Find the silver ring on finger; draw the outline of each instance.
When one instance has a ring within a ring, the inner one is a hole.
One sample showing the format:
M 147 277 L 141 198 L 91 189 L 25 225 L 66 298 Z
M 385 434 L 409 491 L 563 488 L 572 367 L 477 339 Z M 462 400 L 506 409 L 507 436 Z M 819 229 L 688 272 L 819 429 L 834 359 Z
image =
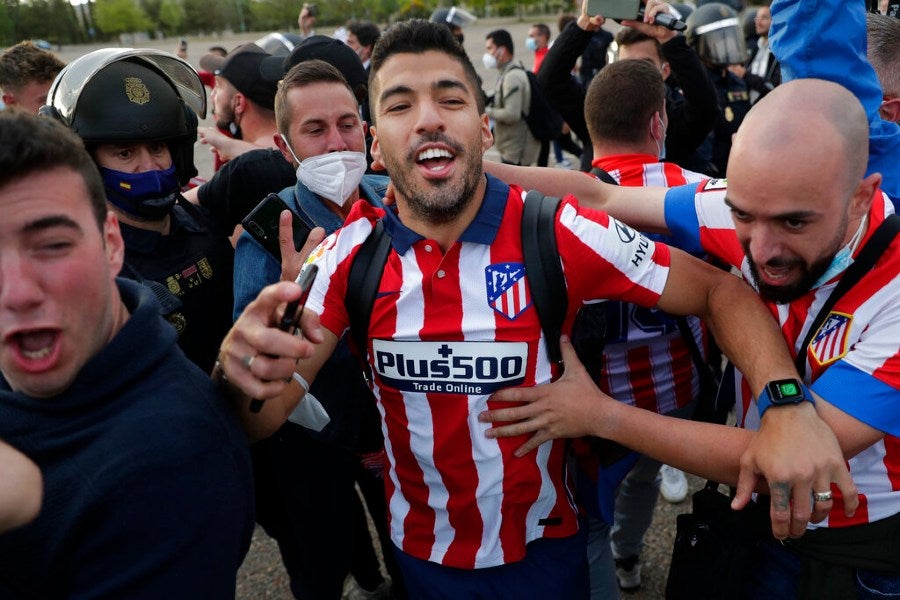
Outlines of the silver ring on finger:
M 254 361 L 256 357 L 255 355 L 244 355 L 241 360 L 244 367 L 249 370 Z
M 812 496 L 815 502 L 827 502 L 833 500 L 833 494 L 831 490 L 821 492 L 813 492 Z

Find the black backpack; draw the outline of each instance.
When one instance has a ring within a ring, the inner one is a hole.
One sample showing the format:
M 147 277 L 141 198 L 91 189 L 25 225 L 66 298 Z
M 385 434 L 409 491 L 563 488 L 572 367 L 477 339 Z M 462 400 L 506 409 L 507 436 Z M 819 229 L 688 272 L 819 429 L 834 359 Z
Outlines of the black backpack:
M 523 118 L 533 136 L 540 141 L 551 141 L 561 136 L 564 121 L 558 111 L 551 105 L 543 91 L 534 73 L 521 67 L 514 68 L 521 68 L 526 74 L 528 79 L 530 91 L 530 101 L 528 113 L 523 113 Z

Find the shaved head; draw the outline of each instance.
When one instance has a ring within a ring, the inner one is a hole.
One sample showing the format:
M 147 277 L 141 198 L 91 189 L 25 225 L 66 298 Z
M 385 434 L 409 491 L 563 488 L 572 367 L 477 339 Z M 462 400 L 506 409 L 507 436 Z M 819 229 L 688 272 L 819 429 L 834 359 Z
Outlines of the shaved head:
M 821 177 L 826 174 L 839 178 L 843 189 L 848 191 L 854 188 L 864 176 L 868 159 L 868 122 L 864 109 L 855 96 L 844 87 L 829 81 L 814 79 L 798 79 L 780 85 L 758 102 L 748 114 L 735 137 L 729 161 L 728 176 L 732 180 L 732 170 L 741 173 L 741 163 L 763 161 L 765 170 L 777 165 L 791 168 L 798 175 L 806 169 Z
M 834 83 L 813 79 L 798 79 L 777 87 L 751 109 L 735 137 L 729 160 L 727 200 L 731 206 L 736 232 L 747 256 L 749 272 L 763 297 L 776 302 L 790 302 L 808 292 L 828 270 L 839 250 L 847 246 L 856 233 L 863 230 L 867 214 L 880 180 L 880 175 L 874 174 L 864 178 L 868 159 L 868 122 L 862 106 L 848 90 Z

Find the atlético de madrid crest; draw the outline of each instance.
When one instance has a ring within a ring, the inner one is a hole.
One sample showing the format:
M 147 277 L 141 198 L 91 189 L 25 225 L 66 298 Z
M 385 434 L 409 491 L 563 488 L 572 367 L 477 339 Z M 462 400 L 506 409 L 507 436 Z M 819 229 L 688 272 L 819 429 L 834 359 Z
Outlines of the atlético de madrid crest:
M 510 320 L 515 320 L 531 303 L 530 290 L 525 277 L 524 263 L 498 263 L 486 266 L 485 271 L 488 304 L 496 311 Z
M 835 312 L 831 312 L 822 324 L 811 341 L 809 346 L 811 354 L 820 365 L 829 364 L 842 358 L 848 352 L 848 338 L 852 322 L 852 315 Z

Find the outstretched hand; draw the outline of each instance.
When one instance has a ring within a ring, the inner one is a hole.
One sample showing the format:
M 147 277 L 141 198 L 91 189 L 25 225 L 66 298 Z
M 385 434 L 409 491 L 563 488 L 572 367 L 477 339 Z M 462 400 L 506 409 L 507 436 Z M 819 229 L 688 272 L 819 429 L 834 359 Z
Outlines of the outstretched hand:
M 279 282 L 263 289 L 255 300 L 247 306 L 223 341 L 219 352 L 219 368 L 227 381 L 248 397 L 265 400 L 276 397 L 283 392 L 296 367 L 297 360 L 307 358 L 313 354 L 315 344 L 321 343 L 324 339 L 317 315 L 313 311 L 303 310 L 300 321 L 303 338 L 281 330 L 277 327 L 287 302 L 299 298 L 301 291 L 299 286 L 292 282 Z
M 485 423 L 509 423 L 502 425 L 495 425 L 486 431 L 487 437 L 494 438 L 516 436 L 534 432 L 533 436 L 515 451 L 516 456 L 522 456 L 549 440 L 600 434 L 596 427 L 604 420 L 601 418 L 604 402 L 616 402 L 598 389 L 580 362 L 568 337 L 563 335 L 559 341 L 566 372 L 555 382 L 539 386 L 507 388 L 492 395 L 488 400 L 489 404 L 498 402 L 517 403 L 522 405 L 484 411 L 478 415 L 478 421 Z
M 812 492 L 828 492 L 834 481 L 842 496 L 845 515 L 853 516 L 859 502 L 857 489 L 852 479 L 837 440 L 829 426 L 819 418 L 812 403 L 805 402 L 797 406 L 772 408 L 765 413 L 761 427 L 742 456 L 737 491 L 731 507 L 737 510 L 744 507 L 749 501 L 759 478 L 764 478 L 768 484 L 771 500 L 770 512 L 773 535 L 779 539 L 802 536 L 809 521 L 818 522 L 825 518 L 832 507 L 833 500 L 812 502 Z
M 664 43 L 677 36 L 678 32 L 661 25 L 654 25 L 654 17 L 658 14 L 671 14 L 670 5 L 662 0 L 647 0 L 644 9 L 643 21 L 629 20 L 622 20 L 621 24 L 635 29 L 646 35 L 655 39 L 661 43 Z

